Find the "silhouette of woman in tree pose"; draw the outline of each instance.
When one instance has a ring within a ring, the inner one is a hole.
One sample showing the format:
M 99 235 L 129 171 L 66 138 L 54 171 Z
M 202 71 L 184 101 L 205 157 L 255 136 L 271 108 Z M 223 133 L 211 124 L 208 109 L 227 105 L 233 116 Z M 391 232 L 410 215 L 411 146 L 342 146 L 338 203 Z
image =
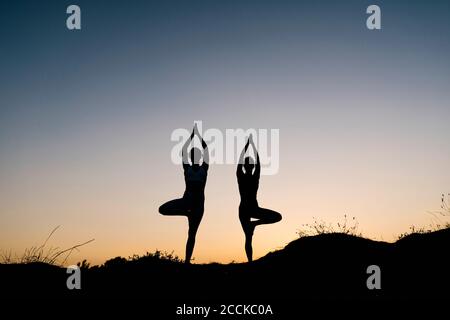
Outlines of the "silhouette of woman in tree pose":
M 252 238 L 255 227 L 262 224 L 270 224 L 278 222 L 282 219 L 281 214 L 272 210 L 259 207 L 257 200 L 257 192 L 259 184 L 260 174 L 260 159 L 251 135 L 250 136 L 243 150 L 242 150 L 236 172 L 241 200 L 239 208 L 239 217 L 245 236 L 245 249 L 248 260 L 251 263 L 253 254 L 252 243 Z M 244 158 L 250 143 L 254 151 L 256 158 L 256 165 L 251 157 Z
M 186 188 L 182 198 L 169 201 L 159 207 L 159 211 L 162 215 L 173 216 L 187 216 L 189 224 L 188 238 L 186 245 L 186 250 L 185 263 L 189 264 L 191 259 L 195 243 L 195 237 L 203 215 L 204 209 L 204 202 L 205 198 L 204 193 L 207 177 L 209 159 L 208 146 L 200 135 L 196 123 L 191 135 L 182 148 L 182 156 L 185 182 Z M 201 141 L 203 152 L 199 149 L 194 147 L 190 150 L 190 157 L 191 163 L 189 163 L 188 154 L 188 146 L 196 134 Z M 203 158 L 202 164 L 200 165 L 201 158 Z

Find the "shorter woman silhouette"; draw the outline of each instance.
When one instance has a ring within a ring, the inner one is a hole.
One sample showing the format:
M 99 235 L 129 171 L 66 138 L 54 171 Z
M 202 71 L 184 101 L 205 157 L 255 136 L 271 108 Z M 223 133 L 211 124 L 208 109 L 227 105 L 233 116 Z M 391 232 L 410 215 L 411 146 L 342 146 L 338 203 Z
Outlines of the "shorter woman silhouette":
M 281 214 L 275 211 L 259 207 L 257 200 L 257 193 L 259 185 L 260 173 L 260 163 L 259 156 L 251 136 L 250 136 L 243 150 L 242 150 L 236 172 L 241 200 L 239 208 L 239 217 L 245 236 L 245 250 L 249 262 L 251 262 L 253 257 L 252 240 L 254 230 L 257 225 L 274 223 L 279 222 L 282 218 Z M 244 158 L 246 152 L 250 144 L 252 145 L 256 158 L 256 164 L 254 164 L 254 160 L 249 157 Z
M 205 198 L 204 193 L 207 177 L 209 158 L 208 147 L 198 131 L 196 124 L 191 135 L 182 148 L 182 156 L 184 173 L 184 177 L 186 188 L 182 198 L 169 201 L 159 207 L 159 211 L 162 215 L 175 216 L 187 216 L 189 224 L 188 239 L 186 245 L 186 250 L 185 263 L 190 263 L 195 243 L 196 234 L 203 216 Z M 200 149 L 193 147 L 190 151 L 190 157 L 191 163 L 189 163 L 188 155 L 188 148 L 190 143 L 194 137 L 196 134 L 201 141 L 203 149 L 203 155 Z M 202 164 L 200 166 L 200 161 L 203 156 Z

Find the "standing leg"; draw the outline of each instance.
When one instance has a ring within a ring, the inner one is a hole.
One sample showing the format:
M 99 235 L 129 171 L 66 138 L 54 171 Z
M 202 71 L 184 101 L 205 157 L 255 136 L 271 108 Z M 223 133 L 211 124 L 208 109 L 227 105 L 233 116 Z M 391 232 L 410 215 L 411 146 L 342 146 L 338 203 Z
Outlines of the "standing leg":
M 245 233 L 245 248 L 246 254 L 248 261 L 248 262 L 252 262 L 253 251 L 252 248 L 252 240 L 253 234 L 251 233 Z
M 239 210 L 239 216 L 240 220 L 245 236 L 245 250 L 248 261 L 251 262 L 252 260 L 253 255 L 252 244 L 252 239 L 255 226 L 250 219 L 250 217 L 248 212 L 249 211 L 244 208 L 240 207 Z
M 193 253 L 194 245 L 195 247 L 196 234 L 202 218 L 203 214 L 203 210 L 202 208 L 201 212 L 197 212 L 193 211 L 189 217 L 188 215 L 189 228 L 188 235 L 188 239 L 186 245 L 186 250 L 185 263 L 190 265 L 190 261 Z

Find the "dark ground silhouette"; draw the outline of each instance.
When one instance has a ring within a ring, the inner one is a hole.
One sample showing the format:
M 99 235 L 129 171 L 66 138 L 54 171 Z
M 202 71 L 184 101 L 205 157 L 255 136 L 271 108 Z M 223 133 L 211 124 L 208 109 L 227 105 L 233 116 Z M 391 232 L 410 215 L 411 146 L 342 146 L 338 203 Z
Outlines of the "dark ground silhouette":
M 10 264 L 0 265 L 1 289 L 10 298 L 102 299 L 107 298 L 144 299 L 155 303 L 167 301 L 198 302 L 255 301 L 261 302 L 300 301 L 307 299 L 352 299 L 374 301 L 397 299 L 450 299 L 450 263 L 448 257 L 448 249 L 450 242 L 450 228 L 425 234 L 412 234 L 394 243 L 380 242 L 345 234 L 325 234 L 301 238 L 288 244 L 284 249 L 270 253 L 251 263 L 189 265 L 152 255 L 132 261 L 119 257 L 107 261 L 104 265 L 82 269 L 82 289 L 69 291 L 66 287 L 66 269 L 46 264 Z M 381 290 L 368 290 L 366 284 L 368 266 L 374 264 L 381 267 Z

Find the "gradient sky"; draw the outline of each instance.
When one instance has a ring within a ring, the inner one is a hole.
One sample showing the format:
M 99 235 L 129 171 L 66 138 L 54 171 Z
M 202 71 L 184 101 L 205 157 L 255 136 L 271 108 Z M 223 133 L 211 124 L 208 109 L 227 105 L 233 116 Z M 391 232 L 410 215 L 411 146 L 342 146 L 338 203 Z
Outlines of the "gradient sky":
M 69 263 L 86 259 L 96 264 L 118 255 L 127 256 L 160 249 L 183 256 L 188 224 L 184 217 L 162 217 L 157 211 L 159 205 L 168 200 L 181 196 L 184 190 L 182 167 L 172 164 L 170 135 L 175 128 L 191 128 L 194 120 L 203 120 L 203 128 L 275 128 L 280 130 L 280 169 L 278 174 L 260 178 L 259 205 L 280 211 L 284 219 L 278 224 L 260 227 L 255 231 L 254 250 L 256 258 L 283 246 L 296 237 L 296 231 L 315 217 L 332 223 L 343 219 L 344 214 L 357 217 L 361 232 L 368 237 L 390 241 L 413 225 L 422 226 L 432 222 L 428 211 L 439 208 L 440 194 L 450 192 L 450 1 L 159 1 L 10 1 L 0 2 L 0 249 L 20 253 L 27 247 L 40 244 L 54 226 L 62 225 L 49 245 L 65 247 L 93 238 L 97 239 L 73 255 Z M 244 261 L 243 235 L 237 215 L 239 200 L 234 165 L 214 165 L 210 169 L 206 190 L 205 214 L 198 233 L 193 262 L 218 262 Z M 365 27 L 366 7 L 377 3 L 382 9 L 382 31 L 370 31 Z M 66 30 L 66 6 L 78 3 L 82 12 L 82 31 Z

